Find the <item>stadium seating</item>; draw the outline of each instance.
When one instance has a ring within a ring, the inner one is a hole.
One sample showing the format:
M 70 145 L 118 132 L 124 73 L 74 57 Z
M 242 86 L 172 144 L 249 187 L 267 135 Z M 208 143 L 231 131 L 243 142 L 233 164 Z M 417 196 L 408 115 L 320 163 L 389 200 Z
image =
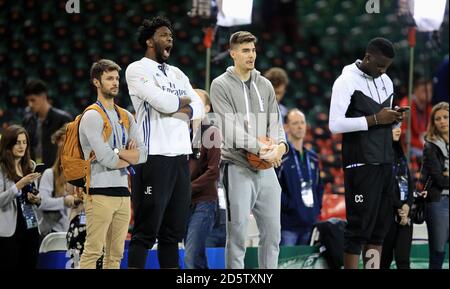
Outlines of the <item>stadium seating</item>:
M 39 253 L 44 253 L 56 251 L 66 251 L 67 249 L 67 243 L 66 236 L 67 232 L 54 232 L 47 235 L 46 235 L 41 244 L 39 251 Z
M 46 81 L 55 106 L 62 108 L 76 115 L 95 98 L 89 82 L 89 68 L 93 61 L 103 58 L 110 58 L 119 63 L 124 70 L 132 62 L 142 57 L 142 50 L 135 40 L 136 30 L 143 18 L 159 14 L 166 15 L 173 21 L 175 44 L 169 63 L 181 67 L 195 87 L 204 87 L 205 71 L 205 49 L 202 44 L 204 20 L 185 16 L 190 7 L 190 1 L 136 1 L 114 0 L 110 6 L 99 0 L 86 1 L 81 7 L 84 13 L 68 15 L 65 10 L 66 0 L 45 1 L 27 0 L 17 2 L 0 0 L 0 37 L 5 40 L 0 42 L 0 125 L 6 126 L 12 123 L 20 123 L 26 103 L 22 92 L 27 79 L 39 77 Z M 332 0 L 328 1 L 304 0 L 297 5 L 298 30 L 302 41 L 288 44 L 285 33 L 273 33 L 262 29 L 264 20 L 254 16 L 254 25 L 221 30 L 212 48 L 212 58 L 226 51 L 229 33 L 238 29 L 248 29 L 259 37 L 257 67 L 262 72 L 275 65 L 283 66 L 287 71 L 291 80 L 284 101 L 288 107 L 296 106 L 305 111 L 310 126 L 307 145 L 320 153 L 323 170 L 322 177 L 325 184 L 325 194 L 343 194 L 343 175 L 340 169 L 340 139 L 330 135 L 327 125 L 327 117 L 332 85 L 344 66 L 363 56 L 365 46 L 370 37 L 385 36 L 392 40 L 396 47 L 397 55 L 389 74 L 392 78 L 399 98 L 407 92 L 409 54 L 406 38 L 407 27 L 396 16 L 395 1 L 385 2 L 382 13 L 369 14 L 364 12 L 366 0 Z M 448 51 L 448 13 L 440 33 L 442 48 L 431 47 L 427 35 L 419 33 L 416 50 L 417 70 L 427 76 Z M 228 56 L 211 64 L 211 79 L 220 75 L 231 62 Z M 122 73 L 119 102 L 123 107 L 132 108 L 125 81 Z M 263 0 L 254 0 L 254 15 L 261 11 Z M 413 175 L 417 178 L 420 161 L 414 159 L 412 165 Z M 334 196 L 326 196 L 324 200 L 335 200 Z

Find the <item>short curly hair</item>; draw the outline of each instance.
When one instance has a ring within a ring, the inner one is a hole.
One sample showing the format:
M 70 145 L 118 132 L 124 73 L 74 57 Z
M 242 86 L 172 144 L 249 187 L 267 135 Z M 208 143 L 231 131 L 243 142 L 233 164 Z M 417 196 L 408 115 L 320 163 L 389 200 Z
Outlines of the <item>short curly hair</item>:
M 163 16 L 157 16 L 152 19 L 151 20 L 147 19 L 144 20 L 138 30 L 138 42 L 141 46 L 141 47 L 145 48 L 147 47 L 146 42 L 148 39 L 152 37 L 157 29 L 161 27 L 167 27 L 172 33 L 173 31 L 172 26 L 170 20 Z

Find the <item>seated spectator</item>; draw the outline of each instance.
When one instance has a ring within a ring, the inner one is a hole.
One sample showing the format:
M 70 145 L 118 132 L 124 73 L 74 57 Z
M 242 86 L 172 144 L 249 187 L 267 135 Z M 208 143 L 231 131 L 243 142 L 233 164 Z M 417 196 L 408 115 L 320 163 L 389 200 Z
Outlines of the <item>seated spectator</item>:
M 429 117 L 432 107 L 431 103 L 432 93 L 432 82 L 429 80 L 423 79 L 419 79 L 415 81 L 410 113 L 408 114 L 411 118 L 411 148 L 410 155 L 420 157 L 422 156 L 424 141 L 424 136 L 426 132 Z M 406 96 L 399 103 L 400 106 L 408 106 L 408 97 Z M 406 132 L 408 124 L 406 120 L 402 122 L 402 131 Z M 405 147 L 406 143 L 406 140 L 404 136 L 402 140 Z
M 12 125 L 5 129 L 0 140 L 0 269 L 12 268 L 17 269 L 31 269 L 36 268 L 39 249 L 39 237 L 37 217 L 35 213 L 36 207 L 40 205 L 41 200 L 33 186 L 35 180 L 39 178 L 41 174 L 33 172 L 35 164 L 30 158 L 30 142 L 26 131 L 22 126 Z

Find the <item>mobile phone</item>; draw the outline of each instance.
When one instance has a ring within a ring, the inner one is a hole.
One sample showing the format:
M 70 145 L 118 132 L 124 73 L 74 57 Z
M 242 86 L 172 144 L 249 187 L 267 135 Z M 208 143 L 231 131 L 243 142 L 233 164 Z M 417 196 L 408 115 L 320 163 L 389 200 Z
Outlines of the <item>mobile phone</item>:
M 41 164 L 37 164 L 35 168 L 34 172 L 38 173 L 42 173 L 41 174 L 45 171 L 46 167 L 43 163 L 39 163 Z
M 410 110 L 410 107 L 408 106 L 405 106 L 401 107 L 397 107 L 395 110 L 398 112 L 405 112 Z

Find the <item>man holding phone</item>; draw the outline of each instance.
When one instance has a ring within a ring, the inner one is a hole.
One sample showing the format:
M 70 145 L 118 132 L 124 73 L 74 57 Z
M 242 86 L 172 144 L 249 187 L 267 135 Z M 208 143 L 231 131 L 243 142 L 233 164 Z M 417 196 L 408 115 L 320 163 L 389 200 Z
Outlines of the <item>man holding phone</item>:
M 406 112 L 410 110 L 410 107 L 408 106 L 400 107 L 396 106 L 395 109 L 397 112 L 402 112 L 400 113 Z
M 385 73 L 392 62 L 395 54 L 393 46 L 389 40 L 382 38 L 374 38 L 369 43 L 363 60 L 358 60 L 354 63 L 345 67 L 333 86 L 331 101 L 329 127 L 332 133 L 343 133 L 342 156 L 344 173 L 347 225 L 345 230 L 344 265 L 346 269 L 358 269 L 359 257 L 363 249 L 363 259 L 365 268 L 378 269 L 380 265 L 381 247 L 392 218 L 392 195 L 394 191 L 394 177 L 392 167 L 394 159 L 392 132 L 392 124 L 402 122 L 402 112 L 392 109 L 393 95 L 393 84 L 391 80 Z

